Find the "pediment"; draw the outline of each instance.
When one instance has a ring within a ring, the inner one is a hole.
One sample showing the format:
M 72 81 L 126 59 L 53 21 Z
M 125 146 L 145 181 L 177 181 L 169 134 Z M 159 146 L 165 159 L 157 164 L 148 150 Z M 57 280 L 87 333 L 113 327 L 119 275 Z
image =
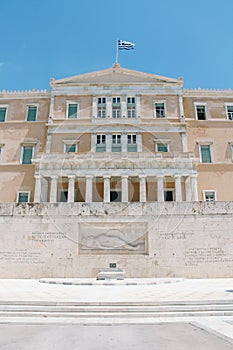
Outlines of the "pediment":
M 62 79 L 56 80 L 51 80 L 51 86 L 85 85 L 114 84 L 167 84 L 182 84 L 182 78 L 176 79 L 166 77 L 137 71 L 128 69 L 122 67 L 117 64 L 115 64 L 110 68 L 94 72 L 83 74 Z

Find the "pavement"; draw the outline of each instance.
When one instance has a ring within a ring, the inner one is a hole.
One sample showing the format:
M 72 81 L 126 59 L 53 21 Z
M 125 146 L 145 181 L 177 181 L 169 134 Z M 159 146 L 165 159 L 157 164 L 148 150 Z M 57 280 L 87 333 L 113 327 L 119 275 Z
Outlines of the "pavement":
M 16 327 L 24 327 L 30 333 L 37 334 L 38 330 L 46 331 L 42 328 L 51 329 L 51 335 L 58 326 L 64 332 L 73 332 L 74 326 L 77 332 L 85 325 L 91 327 L 95 336 L 98 329 L 101 338 L 109 332 L 106 327 L 122 327 L 122 337 L 125 337 L 124 329 L 130 325 L 136 337 L 140 330 L 146 334 L 151 328 L 164 326 L 164 333 L 168 335 L 164 339 L 164 347 L 159 346 L 161 338 L 151 339 L 151 344 L 158 342 L 158 349 L 165 349 L 166 339 L 172 338 L 177 339 L 176 334 L 180 334 L 182 329 L 187 336 L 186 341 L 186 348 L 179 342 L 177 349 L 196 349 L 197 340 L 193 338 L 192 347 L 187 345 L 190 337 L 199 334 L 200 330 L 205 333 L 207 344 L 216 344 L 216 349 L 220 350 L 233 348 L 233 279 L 198 279 L 166 278 L 164 279 L 131 279 L 123 281 L 98 281 L 98 283 L 93 279 L 54 279 L 26 280 L 0 279 L 0 332 L 7 338 L 4 326 L 8 325 L 17 342 L 17 334 L 24 334 Z M 9 342 L 1 343 L 2 336 L 0 338 L 0 349 L 11 349 Z M 119 349 L 124 349 L 123 345 L 118 342 Z M 92 349 L 91 344 L 88 348 L 81 344 L 86 349 Z M 175 345 L 169 349 L 176 349 Z M 17 348 L 28 349 L 22 346 Z M 159 334 L 155 330 L 154 335 Z M 208 349 L 207 345 L 203 349 Z M 215 349 L 213 345 L 210 349 Z

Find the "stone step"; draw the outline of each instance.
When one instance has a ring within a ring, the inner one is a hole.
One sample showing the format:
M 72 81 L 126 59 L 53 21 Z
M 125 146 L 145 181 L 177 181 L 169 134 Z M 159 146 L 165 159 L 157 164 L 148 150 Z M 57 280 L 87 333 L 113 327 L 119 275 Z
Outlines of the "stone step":
M 221 316 L 233 316 L 233 311 L 201 311 L 198 310 L 194 311 L 178 311 L 156 312 L 143 312 L 145 311 L 137 312 L 130 312 L 118 313 L 107 311 L 109 312 L 40 312 L 34 312 L 28 311 L 16 312 L 12 311 L 0 312 L 0 318 L 9 318 L 7 319 L 14 318 L 25 317 L 50 318 L 48 317 L 57 318 L 118 318 L 116 317 L 125 318 L 158 318 L 181 317 L 198 317 Z
M 94 305 L 62 306 L 34 305 L 0 305 L 0 312 L 23 312 L 21 313 L 28 312 L 64 312 L 68 313 L 79 312 L 115 312 L 113 313 L 140 312 L 148 313 L 155 312 L 173 312 L 178 311 L 178 312 L 201 311 L 233 311 L 233 304 L 211 304 L 207 305 L 158 305 L 144 306 L 140 305 L 136 306 L 124 305 L 120 306 L 116 305 L 102 305 L 98 306 Z

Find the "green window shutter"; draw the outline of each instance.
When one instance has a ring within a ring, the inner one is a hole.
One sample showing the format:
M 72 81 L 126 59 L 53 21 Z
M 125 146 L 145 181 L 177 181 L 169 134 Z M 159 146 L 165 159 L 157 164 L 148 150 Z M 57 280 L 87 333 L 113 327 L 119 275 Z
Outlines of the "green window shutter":
M 0 122 L 4 122 L 5 120 L 6 112 L 6 108 L 4 107 L 0 107 Z
M 67 144 L 66 146 L 65 144 L 65 149 L 66 153 L 69 153 L 76 152 L 76 144 Z
M 201 147 L 201 157 L 202 163 L 210 163 L 212 162 L 211 157 L 210 146 L 208 145 L 204 145 L 202 146 Z
M 121 144 L 112 144 L 112 152 L 121 152 Z
M 28 197 L 28 193 L 22 192 L 18 194 L 18 203 L 27 203 L 29 198 Z
M 227 108 L 228 112 L 233 112 L 233 106 L 228 106 Z
M 137 152 L 137 144 L 128 144 L 127 147 L 127 151 L 130 152 Z
M 69 104 L 68 109 L 68 117 L 69 119 L 73 119 L 77 118 L 77 113 L 78 105 L 76 104 Z
M 168 152 L 168 146 L 166 144 L 158 143 L 157 146 L 157 152 Z
M 27 117 L 27 121 L 34 121 L 36 120 L 37 112 L 37 107 L 35 106 L 29 106 L 28 109 Z
M 106 150 L 106 145 L 102 143 L 103 144 L 97 144 L 96 147 L 96 152 L 105 152 Z
M 23 147 L 23 151 L 22 164 L 31 164 L 32 155 L 33 151 L 33 147 Z

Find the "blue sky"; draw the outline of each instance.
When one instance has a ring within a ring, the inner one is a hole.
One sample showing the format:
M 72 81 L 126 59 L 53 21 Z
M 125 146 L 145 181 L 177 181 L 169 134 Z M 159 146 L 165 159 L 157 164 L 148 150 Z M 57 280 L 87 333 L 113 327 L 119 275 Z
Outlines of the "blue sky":
M 49 88 L 49 80 L 51 76 L 56 79 L 111 67 L 115 60 L 116 37 L 125 40 L 135 42 L 135 50 L 119 52 L 119 63 L 126 68 L 177 78 L 183 76 L 185 88 L 201 87 L 206 88 L 233 88 L 233 0 L 126 0 L 65 0 L 0 0 L 1 24 L 0 71 L 0 89 L 14 89 Z

